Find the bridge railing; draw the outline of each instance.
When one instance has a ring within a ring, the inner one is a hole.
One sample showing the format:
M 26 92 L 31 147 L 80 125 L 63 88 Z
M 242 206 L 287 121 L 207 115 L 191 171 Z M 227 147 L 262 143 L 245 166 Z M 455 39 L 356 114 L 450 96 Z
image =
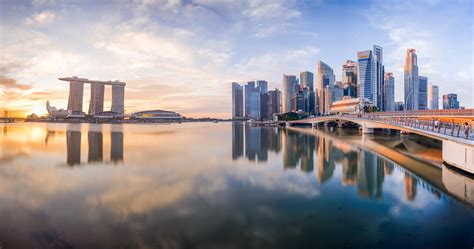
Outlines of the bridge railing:
M 405 111 L 383 112 L 375 112 L 368 114 L 361 114 L 364 116 L 383 116 L 398 117 L 396 116 L 404 117 L 427 116 L 435 117 L 442 116 L 447 116 L 468 117 L 472 117 L 474 120 L 474 109 L 451 109 L 447 110 L 427 110 Z
M 471 130 L 471 126 L 469 125 L 453 123 L 443 123 L 441 120 L 435 121 L 420 120 L 415 118 L 399 117 L 400 118 L 391 117 L 393 118 L 384 117 L 369 115 L 350 115 L 350 117 L 355 117 L 367 120 L 381 121 L 390 124 L 401 126 L 406 126 L 417 129 L 433 132 L 446 135 L 465 139 L 470 140 L 474 140 L 474 134 Z

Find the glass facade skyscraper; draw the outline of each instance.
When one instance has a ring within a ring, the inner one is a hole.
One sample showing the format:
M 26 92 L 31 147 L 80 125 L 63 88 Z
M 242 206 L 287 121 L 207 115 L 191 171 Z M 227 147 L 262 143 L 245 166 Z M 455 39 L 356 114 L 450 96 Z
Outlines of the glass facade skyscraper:
M 325 96 L 324 91 L 324 90 L 328 85 L 333 86 L 335 81 L 335 76 L 333 70 L 330 66 L 325 63 L 321 61 L 318 61 L 318 87 L 317 92 L 318 90 L 319 108 L 319 114 L 323 114 L 329 111 L 330 110 L 326 110 L 326 102 L 328 101 Z
M 243 117 L 243 107 L 244 109 L 243 100 L 243 87 L 239 84 L 235 82 L 233 82 L 232 85 L 232 117 L 234 118 Z
M 264 80 L 257 80 L 257 87 L 261 93 L 267 93 L 268 91 L 268 82 Z
M 244 87 L 244 95 L 245 111 L 244 113 L 245 117 L 250 117 L 250 105 L 251 107 L 250 100 L 250 96 L 251 92 L 255 91 L 255 82 L 253 81 L 249 81 Z
M 428 78 L 423 76 L 418 76 L 418 110 L 427 110 L 428 108 Z
M 430 83 L 428 85 L 428 109 L 433 110 L 438 110 L 439 108 L 439 87 Z
M 364 98 L 374 103 L 374 99 L 375 79 L 375 71 L 374 60 L 373 55 L 371 50 L 362 51 L 358 52 L 358 97 L 360 98 Z
M 459 102 L 457 99 L 457 94 L 450 93 L 450 94 L 443 95 L 443 109 L 459 109 Z
M 284 113 L 289 112 L 293 109 L 292 104 L 292 97 L 298 90 L 298 81 L 295 75 L 287 75 L 283 74 L 283 79 L 282 86 L 283 84 L 282 95 L 282 112 Z
M 390 72 L 386 72 L 388 73 L 385 73 L 384 82 L 384 105 L 385 111 L 395 111 L 395 83 L 393 75 L 394 74 Z
M 350 96 L 356 98 L 357 96 L 357 62 L 351 61 L 352 60 L 347 60 L 342 66 L 342 82 L 344 90 L 344 95 L 346 96 Z
M 374 102 L 372 103 L 376 106 L 381 110 L 385 110 L 384 103 L 384 76 L 383 55 L 383 51 L 382 47 L 375 45 L 373 46 L 374 66 L 375 80 L 375 84 L 373 87 Z
M 404 68 L 404 92 L 405 110 L 418 110 L 419 105 L 418 102 L 419 95 L 418 93 L 419 89 L 417 57 L 416 50 L 414 49 L 407 49 L 406 60 Z
M 314 77 L 313 73 L 309 72 L 310 71 L 300 72 L 300 84 L 304 87 L 308 88 L 310 91 L 314 91 Z

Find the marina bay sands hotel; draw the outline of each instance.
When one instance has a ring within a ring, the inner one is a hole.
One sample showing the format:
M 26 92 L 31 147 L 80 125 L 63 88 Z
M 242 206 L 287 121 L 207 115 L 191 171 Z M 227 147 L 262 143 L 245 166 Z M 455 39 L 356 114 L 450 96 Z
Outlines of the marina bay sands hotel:
M 60 80 L 69 82 L 70 85 L 67 110 L 72 114 L 83 114 L 83 102 L 84 84 L 91 84 L 91 89 L 90 102 L 88 114 L 91 115 L 96 115 L 104 112 L 104 92 L 106 84 L 112 86 L 112 98 L 111 111 L 120 115 L 124 115 L 124 91 L 126 83 L 118 81 L 105 81 L 89 80 L 85 78 L 79 78 L 76 76 L 68 77 L 58 78 Z

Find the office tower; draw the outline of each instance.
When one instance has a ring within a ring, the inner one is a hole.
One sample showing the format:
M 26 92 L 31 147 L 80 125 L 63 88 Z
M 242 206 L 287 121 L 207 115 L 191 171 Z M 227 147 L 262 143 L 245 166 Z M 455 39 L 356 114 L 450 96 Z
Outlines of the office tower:
M 250 95 L 255 89 L 255 82 L 253 81 L 249 81 L 244 87 L 244 91 L 245 113 L 244 112 L 245 117 L 249 117 L 250 115 Z
M 344 96 L 350 96 L 356 98 L 357 96 L 357 63 L 353 61 L 349 60 L 347 60 L 342 66 L 342 82 L 344 89 Z
M 268 91 L 264 93 L 260 93 L 260 118 L 263 119 L 268 119 L 270 118 L 269 105 L 269 95 Z
M 419 95 L 418 92 L 419 91 L 418 74 L 417 55 L 415 49 L 407 49 L 406 60 L 404 68 L 404 92 L 405 110 L 417 110 L 419 105 L 418 104 L 418 99 Z
M 268 110 L 270 118 L 273 114 L 277 113 L 280 113 L 281 109 L 280 107 L 281 105 L 281 92 L 277 89 L 276 89 L 272 91 L 268 91 L 268 96 L 269 94 L 268 101 Z
M 113 85 L 112 88 L 112 100 L 111 111 L 114 112 L 124 115 L 124 86 L 122 85 Z
M 293 106 L 292 112 L 296 112 L 301 111 L 305 112 L 306 111 L 305 104 L 305 97 L 303 92 L 301 91 L 299 91 L 292 96 L 292 108 Z
M 330 113 L 331 109 L 332 103 L 336 101 L 342 100 L 344 95 L 344 89 L 334 85 L 328 85 L 324 88 L 325 108 L 324 106 L 325 113 L 323 114 L 327 114 Z
M 438 110 L 439 108 L 439 90 L 438 86 L 434 85 L 433 86 L 430 82 L 428 85 L 428 108 L 431 110 Z
M 84 82 L 70 81 L 70 88 L 68 102 L 68 111 L 73 112 L 82 112 L 83 106 L 83 102 Z
M 384 85 L 384 105 L 385 111 L 395 111 L 395 90 L 393 73 L 389 72 L 387 72 L 386 74 L 385 72 Z
M 91 86 L 91 92 L 89 108 L 89 113 L 90 115 L 94 115 L 98 113 L 103 112 L 104 102 L 104 92 L 105 86 L 104 84 L 92 83 Z
M 331 67 L 322 61 L 318 61 L 318 89 L 319 109 L 319 113 L 322 114 L 326 113 L 327 110 L 325 109 L 327 100 L 325 98 L 324 90 L 328 85 L 333 86 L 335 81 L 335 76 Z
M 358 52 L 358 80 L 357 78 L 358 86 L 358 98 L 364 98 L 368 100 L 373 104 L 375 103 L 374 96 L 374 87 L 376 83 L 375 78 L 375 72 L 374 59 L 372 53 L 373 52 L 369 50 L 365 50 L 367 51 L 362 51 Z
M 255 119 L 260 119 L 261 117 L 261 109 L 260 105 L 261 101 L 260 99 L 261 95 L 257 88 L 254 88 L 249 94 L 249 117 Z
M 428 78 L 423 76 L 418 76 L 418 110 L 427 110 L 428 106 L 427 99 L 428 99 L 427 94 L 428 82 Z
M 372 103 L 380 109 L 378 110 L 385 110 L 384 103 L 384 76 L 383 55 L 383 51 L 382 47 L 375 45 L 373 47 L 374 64 L 375 70 L 374 69 L 375 77 L 374 83 L 375 81 L 373 96 L 374 94 L 374 103 Z
M 300 72 L 300 85 L 307 88 L 311 91 L 314 91 L 314 77 L 313 73 L 309 72 L 310 71 Z
M 264 80 L 258 80 L 257 83 L 257 88 L 259 89 L 260 93 L 267 93 L 268 91 L 268 82 Z
M 234 118 L 243 117 L 243 87 L 239 84 L 235 82 L 233 82 L 232 85 L 232 117 Z
M 309 103 L 308 104 L 309 109 L 308 112 L 313 113 L 315 113 L 317 109 L 316 108 L 316 95 L 314 91 L 310 91 L 309 93 L 308 100 Z
M 282 112 L 284 113 L 293 111 L 292 110 L 292 97 L 298 90 L 298 82 L 296 78 L 296 76 L 290 75 L 285 75 L 284 73 L 283 77 L 283 81 L 282 104 Z
M 450 93 L 450 94 L 443 95 L 443 109 L 459 109 L 459 102 L 457 99 L 457 94 Z

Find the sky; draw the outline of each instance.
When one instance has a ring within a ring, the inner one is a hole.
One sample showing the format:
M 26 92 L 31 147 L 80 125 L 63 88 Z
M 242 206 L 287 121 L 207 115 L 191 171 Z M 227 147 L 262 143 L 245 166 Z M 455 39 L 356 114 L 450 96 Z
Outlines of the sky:
M 68 84 L 57 77 L 75 76 L 99 80 L 118 80 L 127 82 L 125 93 L 125 111 L 129 113 L 140 110 L 161 109 L 176 111 L 187 117 L 231 117 L 231 82 L 243 82 L 260 79 L 269 81 L 269 89 L 281 88 L 282 74 L 298 75 L 303 71 L 316 72 L 316 62 L 321 59 L 334 69 L 336 80 L 341 80 L 342 63 L 347 60 L 356 60 L 357 51 L 372 49 L 373 45 L 383 46 L 385 70 L 395 74 L 395 100 L 403 100 L 403 67 L 407 48 L 417 49 L 420 76 L 427 76 L 429 82 L 439 86 L 440 94 L 457 93 L 462 106 L 474 108 L 474 2 L 470 0 L 387 0 L 383 1 L 341 0 L 239 0 L 31 0 L 0 0 L 0 110 L 16 110 L 20 113 L 46 113 L 45 103 L 48 99 L 54 107 L 67 108 Z M 84 110 L 88 110 L 89 86 L 85 87 Z M 110 108 L 110 89 L 106 89 L 106 108 Z

